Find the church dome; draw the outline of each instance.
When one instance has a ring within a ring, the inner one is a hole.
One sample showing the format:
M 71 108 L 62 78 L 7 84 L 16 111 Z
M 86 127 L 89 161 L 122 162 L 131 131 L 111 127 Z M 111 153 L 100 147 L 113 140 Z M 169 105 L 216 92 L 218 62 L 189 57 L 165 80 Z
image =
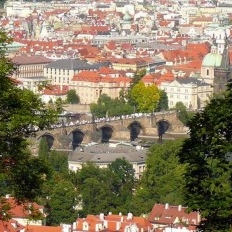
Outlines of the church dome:
M 216 48 L 217 47 L 213 46 L 211 53 L 207 54 L 204 58 L 202 64 L 202 66 L 211 67 L 219 67 L 221 64 L 222 59 L 222 55 L 220 55 L 220 54 L 216 52 Z

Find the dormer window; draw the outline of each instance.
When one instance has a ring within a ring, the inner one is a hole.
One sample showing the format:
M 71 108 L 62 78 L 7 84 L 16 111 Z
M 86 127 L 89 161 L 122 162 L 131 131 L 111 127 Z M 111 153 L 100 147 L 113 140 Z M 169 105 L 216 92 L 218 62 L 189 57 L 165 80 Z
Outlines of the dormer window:
M 209 76 L 209 69 L 206 70 L 206 75 Z

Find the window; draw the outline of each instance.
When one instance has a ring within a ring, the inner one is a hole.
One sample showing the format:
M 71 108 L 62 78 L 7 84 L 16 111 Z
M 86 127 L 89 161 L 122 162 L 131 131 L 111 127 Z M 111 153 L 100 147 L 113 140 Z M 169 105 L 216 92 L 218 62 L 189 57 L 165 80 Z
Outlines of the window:
M 188 89 L 185 89 L 185 93 L 188 93 Z
M 206 75 L 209 76 L 209 69 L 206 70 Z
M 170 101 L 170 106 L 173 106 L 173 101 Z
M 170 98 L 173 98 L 173 94 L 172 95 L 171 93 Z
M 180 88 L 177 88 L 177 92 L 180 92 Z
M 185 96 L 186 101 L 188 98 L 188 96 Z

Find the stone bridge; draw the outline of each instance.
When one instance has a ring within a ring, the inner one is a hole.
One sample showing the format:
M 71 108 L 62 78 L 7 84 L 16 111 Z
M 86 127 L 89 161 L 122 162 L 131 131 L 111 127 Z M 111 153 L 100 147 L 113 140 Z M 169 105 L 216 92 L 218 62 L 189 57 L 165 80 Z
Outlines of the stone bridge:
M 35 154 L 37 150 L 40 138 L 46 138 L 49 148 L 56 149 L 62 149 L 73 150 L 78 146 L 85 143 L 94 142 L 108 142 L 113 140 L 126 141 L 133 141 L 138 138 L 143 138 L 150 137 L 157 138 L 161 137 L 165 134 L 187 134 L 186 128 L 180 121 L 177 116 L 176 111 L 168 111 L 166 112 L 160 112 L 152 114 L 146 114 L 127 116 L 128 117 L 109 118 L 101 120 L 96 120 L 91 122 L 87 122 L 83 124 L 77 124 L 70 126 L 66 126 L 64 125 L 61 127 L 48 130 L 40 131 L 37 133 L 36 137 L 30 139 L 31 148 L 32 148 Z

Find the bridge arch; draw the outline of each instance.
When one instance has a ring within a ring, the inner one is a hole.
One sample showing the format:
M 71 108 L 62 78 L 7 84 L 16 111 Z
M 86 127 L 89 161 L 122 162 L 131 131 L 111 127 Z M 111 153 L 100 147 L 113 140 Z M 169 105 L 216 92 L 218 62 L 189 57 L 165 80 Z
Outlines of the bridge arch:
M 70 132 L 69 136 L 73 137 L 72 138 L 72 149 L 75 150 L 83 141 L 85 134 L 83 131 L 83 130 L 77 128 Z
M 169 128 L 170 130 L 171 125 L 169 121 L 164 119 L 159 120 L 156 124 L 157 124 L 157 130 L 159 139 L 162 140 L 163 133 L 164 135 L 165 133 Z
M 134 121 L 130 123 L 127 127 L 128 130 L 129 128 L 130 132 L 130 140 L 133 141 L 137 138 L 138 138 L 138 137 L 141 132 L 141 130 L 144 135 L 145 133 L 145 127 L 138 121 Z
M 52 148 L 55 140 L 54 134 L 53 136 L 51 133 L 45 133 L 38 137 L 38 140 L 41 140 L 43 138 L 46 140 L 49 150 Z
M 109 143 L 110 139 L 112 138 L 115 131 L 115 129 L 112 125 L 108 124 L 104 124 L 104 125 L 96 129 L 99 131 L 101 131 L 101 142 L 104 143 Z

